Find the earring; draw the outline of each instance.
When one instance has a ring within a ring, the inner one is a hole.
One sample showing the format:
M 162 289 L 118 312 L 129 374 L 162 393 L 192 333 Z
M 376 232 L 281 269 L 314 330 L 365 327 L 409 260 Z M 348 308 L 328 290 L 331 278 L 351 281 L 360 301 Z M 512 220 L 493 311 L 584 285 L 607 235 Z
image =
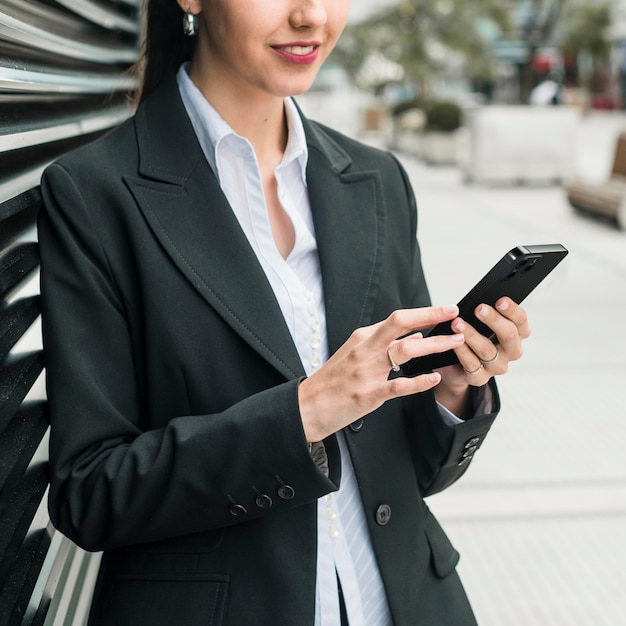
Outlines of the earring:
M 183 31 L 184 35 L 191 37 L 197 35 L 198 26 L 198 22 L 197 15 L 196 15 L 189 12 L 184 14 L 183 21 Z

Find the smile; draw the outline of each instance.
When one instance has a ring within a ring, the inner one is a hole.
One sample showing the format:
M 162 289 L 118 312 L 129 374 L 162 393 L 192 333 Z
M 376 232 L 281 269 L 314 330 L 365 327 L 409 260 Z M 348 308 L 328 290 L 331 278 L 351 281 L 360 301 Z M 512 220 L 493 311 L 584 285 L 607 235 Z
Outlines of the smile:
M 313 63 L 317 59 L 320 46 L 317 44 L 304 45 L 300 44 L 290 44 L 292 45 L 276 46 L 272 46 L 272 49 L 285 60 L 291 63 L 299 65 L 305 65 Z
M 292 54 L 303 56 L 310 54 L 316 49 L 316 46 L 311 45 L 306 47 L 302 46 L 287 46 L 280 49 Z

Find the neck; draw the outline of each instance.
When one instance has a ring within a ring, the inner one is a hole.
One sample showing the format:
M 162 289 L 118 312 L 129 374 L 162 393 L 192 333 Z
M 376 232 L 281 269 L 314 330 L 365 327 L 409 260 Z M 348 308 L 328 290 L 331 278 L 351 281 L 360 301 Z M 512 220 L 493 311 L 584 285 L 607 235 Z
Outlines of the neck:
M 260 164 L 271 162 L 279 162 L 285 150 L 287 142 L 287 126 L 285 114 L 284 99 L 260 93 L 244 94 L 240 91 L 233 93 L 224 88 L 223 83 L 213 90 L 212 86 L 218 82 L 213 81 L 205 70 L 192 63 L 189 71 L 191 79 L 211 105 L 237 134 L 249 140 L 254 149 Z

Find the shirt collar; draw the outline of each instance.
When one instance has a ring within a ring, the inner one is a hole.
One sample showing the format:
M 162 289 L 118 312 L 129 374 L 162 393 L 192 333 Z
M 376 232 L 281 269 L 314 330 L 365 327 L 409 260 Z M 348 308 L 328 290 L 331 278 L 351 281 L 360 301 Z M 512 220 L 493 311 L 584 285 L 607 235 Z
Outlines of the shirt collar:
M 213 170 L 218 176 L 217 157 L 218 151 L 230 148 L 231 143 L 222 141 L 227 137 L 233 137 L 239 142 L 244 142 L 249 146 L 249 141 L 236 133 L 210 104 L 190 78 L 188 72 L 189 63 L 184 63 L 179 69 L 177 76 L 177 81 L 182 100 L 186 109 L 199 142 L 208 161 Z M 303 182 L 306 183 L 306 169 L 308 158 L 308 149 L 303 124 L 296 106 L 291 98 L 286 98 L 284 102 L 288 129 L 288 140 L 285 152 L 279 168 L 284 167 L 294 161 L 298 164 Z

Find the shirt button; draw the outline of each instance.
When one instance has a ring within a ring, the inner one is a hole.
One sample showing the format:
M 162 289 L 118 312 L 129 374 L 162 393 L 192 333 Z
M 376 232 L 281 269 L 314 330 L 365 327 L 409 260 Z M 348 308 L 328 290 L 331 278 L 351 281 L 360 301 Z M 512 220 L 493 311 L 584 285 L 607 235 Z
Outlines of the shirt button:
M 308 311 L 311 315 L 315 315 L 317 312 L 317 308 L 314 302 L 309 302 L 307 309 Z
M 309 362 L 312 367 L 319 367 L 319 366 L 321 363 L 321 358 L 318 356 L 316 355 L 312 357 Z
M 320 326 L 320 323 L 318 319 L 313 319 L 311 322 L 311 326 L 312 330 L 316 331 L 319 330 Z
M 319 337 L 315 336 L 311 338 L 310 342 L 310 346 L 314 349 L 316 349 L 320 347 L 321 343 L 321 341 Z
M 328 509 L 326 512 L 326 517 L 328 520 L 332 520 L 336 518 L 337 516 L 337 514 L 335 510 L 333 509 Z
M 333 494 L 331 493 L 325 496 L 327 502 L 332 502 L 333 500 Z
M 334 538 L 332 539 L 337 538 L 340 534 L 340 532 L 338 528 L 334 526 L 330 526 L 328 530 L 328 533 L 329 537 Z

